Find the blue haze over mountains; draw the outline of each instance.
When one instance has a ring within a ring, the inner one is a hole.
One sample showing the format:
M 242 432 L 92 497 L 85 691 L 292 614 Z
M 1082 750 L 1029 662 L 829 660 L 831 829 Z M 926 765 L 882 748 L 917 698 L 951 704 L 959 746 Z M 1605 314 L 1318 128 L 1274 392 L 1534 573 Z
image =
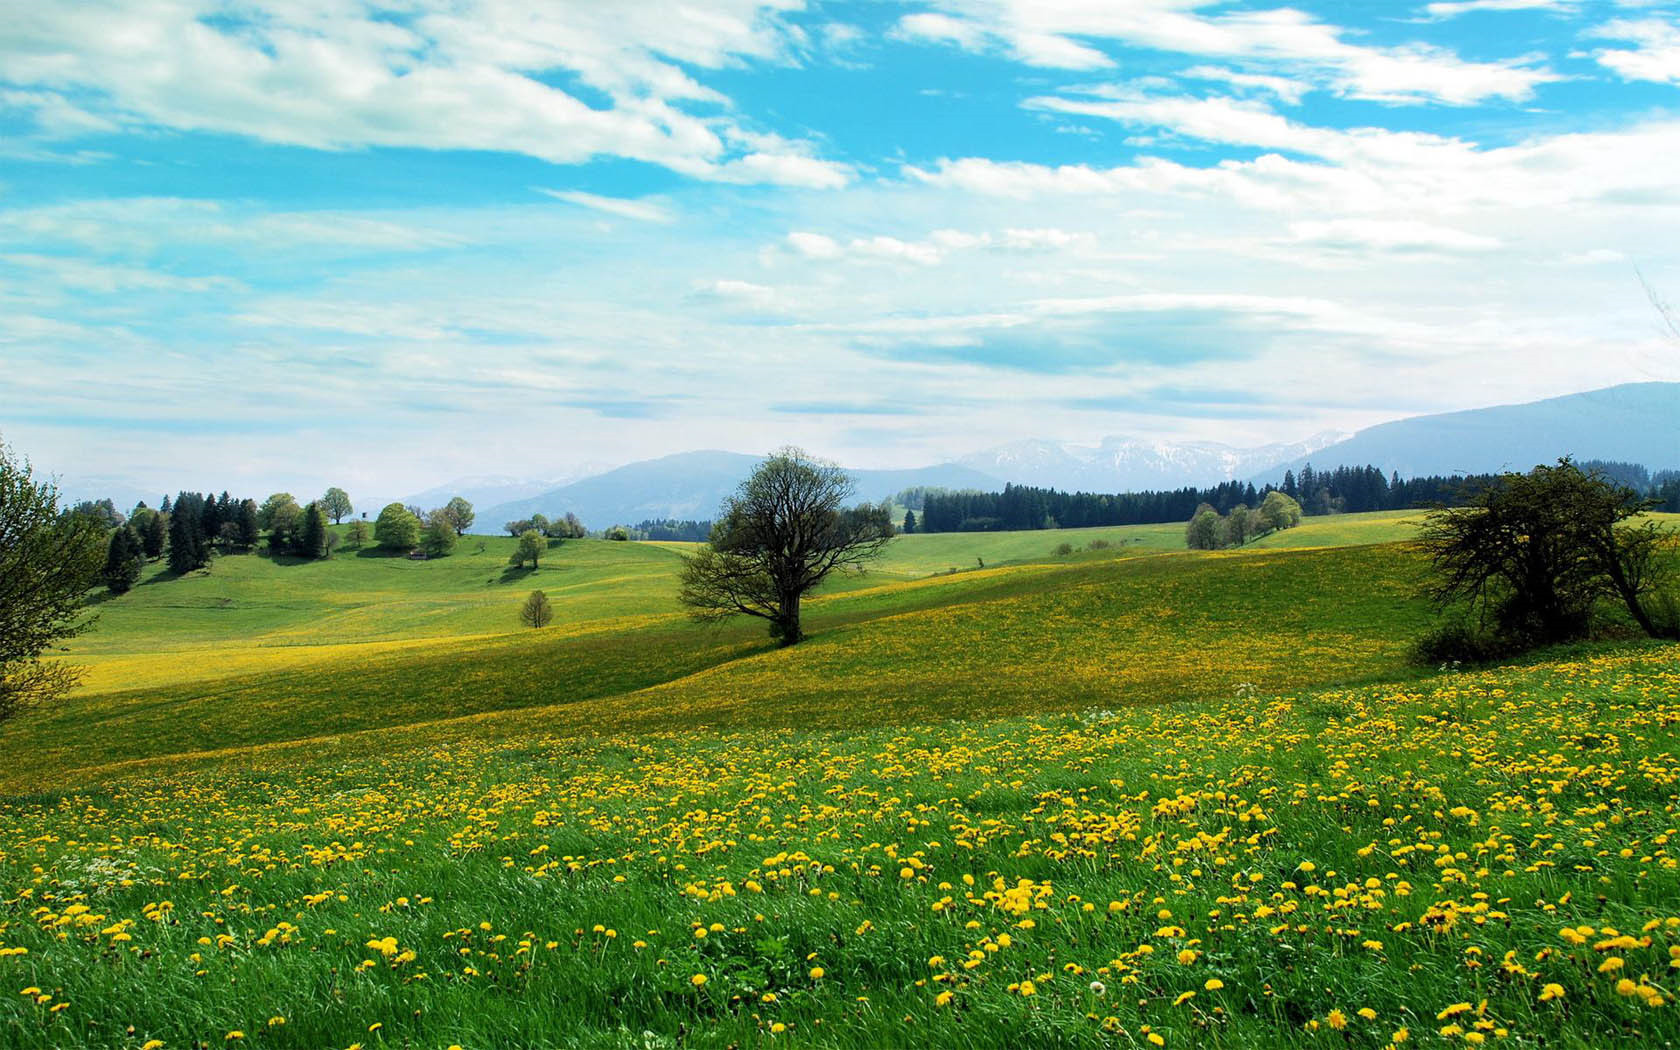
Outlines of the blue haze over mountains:
M 1325 433 L 1298 442 L 1243 449 L 1212 443 L 1179 443 L 1112 436 L 1091 447 L 1044 440 L 1019 441 L 925 468 L 894 470 L 852 469 L 859 499 L 881 500 L 911 486 L 997 490 L 1007 482 L 1075 490 L 1114 492 L 1210 485 L 1225 480 L 1276 481 L 1309 461 L 1317 467 L 1372 464 L 1403 476 L 1520 470 L 1564 456 L 1634 462 L 1655 470 L 1680 467 L 1680 383 L 1651 382 L 1625 385 L 1527 403 L 1415 417 L 1374 426 L 1352 435 Z M 494 532 L 504 521 L 572 512 L 593 528 L 648 519 L 709 519 L 762 455 L 700 450 L 634 463 L 533 495 L 528 488 L 493 505 L 495 486 L 479 487 L 477 531 Z

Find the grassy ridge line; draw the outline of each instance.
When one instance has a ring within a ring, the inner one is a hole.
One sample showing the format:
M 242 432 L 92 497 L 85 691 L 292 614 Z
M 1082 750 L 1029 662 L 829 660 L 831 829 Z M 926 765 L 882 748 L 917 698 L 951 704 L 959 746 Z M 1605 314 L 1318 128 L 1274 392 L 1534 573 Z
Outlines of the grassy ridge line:
M 335 735 L 407 723 L 435 724 L 454 715 L 532 709 L 522 724 L 581 734 L 732 726 L 847 727 L 1085 709 L 1228 695 L 1240 684 L 1280 689 L 1403 672 L 1405 647 L 1425 613 L 1413 593 L 1415 560 L 1401 548 L 1351 548 L 1343 551 L 1204 554 L 987 570 L 813 603 L 814 638 L 790 650 L 771 650 L 755 622 L 710 631 L 690 626 L 594 635 L 551 644 L 535 631 L 465 647 L 390 652 L 368 662 L 347 658 L 300 675 L 255 674 L 183 690 L 173 687 L 78 698 L 64 708 L 16 724 L 4 741 L 6 786 L 61 783 L 73 771 L 129 759 Z

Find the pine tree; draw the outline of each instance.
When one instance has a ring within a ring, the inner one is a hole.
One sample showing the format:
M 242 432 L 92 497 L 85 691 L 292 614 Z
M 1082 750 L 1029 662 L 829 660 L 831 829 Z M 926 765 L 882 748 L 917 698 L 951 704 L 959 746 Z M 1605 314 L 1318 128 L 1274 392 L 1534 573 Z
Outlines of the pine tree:
M 238 506 L 235 519 L 239 527 L 239 544 L 247 550 L 255 549 L 260 537 L 260 527 L 258 517 L 258 506 L 253 499 L 244 499 Z
M 903 524 L 902 531 L 907 534 L 915 533 L 917 526 L 917 520 L 913 510 L 907 510 Z
M 111 593 L 120 595 L 130 590 L 139 579 L 144 563 L 143 553 L 139 542 L 128 528 L 124 527 L 113 531 L 110 538 L 103 573 L 103 579 Z
M 155 512 L 146 519 L 141 537 L 143 553 L 147 559 L 156 559 L 162 557 L 166 549 L 170 516 L 162 510 Z
M 302 557 L 313 560 L 325 558 L 328 552 L 328 538 L 326 516 L 318 502 L 312 502 L 305 511 L 302 525 L 297 534 L 295 553 Z
M 199 531 L 200 521 L 199 515 L 192 512 L 193 508 L 181 506 L 184 500 L 176 500 L 177 511 L 170 516 L 168 559 L 170 570 L 177 575 L 183 575 L 203 566 L 199 555 L 200 537 Z

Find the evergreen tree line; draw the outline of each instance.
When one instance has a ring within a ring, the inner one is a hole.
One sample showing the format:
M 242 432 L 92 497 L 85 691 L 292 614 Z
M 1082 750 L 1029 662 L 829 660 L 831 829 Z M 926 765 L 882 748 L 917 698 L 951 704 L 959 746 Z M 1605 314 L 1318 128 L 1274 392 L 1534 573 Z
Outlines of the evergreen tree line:
M 233 498 L 226 490 L 220 494 L 181 491 L 173 499 L 166 496 L 156 510 L 140 502 L 127 517 L 116 511 L 108 499 L 76 505 L 68 513 L 88 517 L 104 526 L 108 533 L 102 578 L 112 593 L 124 593 L 137 582 L 146 562 L 166 558 L 171 572 L 180 575 L 206 567 L 215 555 L 252 550 L 260 538 L 255 501 Z
M 629 539 L 663 541 L 706 542 L 709 538 L 713 523 L 709 520 L 696 521 L 692 520 L 663 519 L 642 521 L 627 530 Z
M 1006 531 L 1166 523 L 1190 520 L 1205 505 L 1223 517 L 1239 506 L 1257 509 L 1269 492 L 1277 490 L 1298 503 L 1306 516 L 1456 505 L 1496 480 L 1497 474 L 1433 475 L 1402 479 L 1396 471 L 1386 476 L 1374 465 L 1317 470 L 1309 463 L 1298 473 L 1287 470 L 1281 484 L 1257 487 L 1251 482 L 1229 481 L 1207 488 L 1194 487 L 1113 494 L 1077 492 L 1010 484 L 1002 492 L 958 491 L 920 488 L 900 493 L 895 501 L 912 509 L 905 519 L 905 532 Z M 1680 513 L 1680 470 L 1650 471 L 1635 464 L 1589 460 L 1579 466 L 1588 473 L 1596 471 L 1657 501 L 1657 509 Z

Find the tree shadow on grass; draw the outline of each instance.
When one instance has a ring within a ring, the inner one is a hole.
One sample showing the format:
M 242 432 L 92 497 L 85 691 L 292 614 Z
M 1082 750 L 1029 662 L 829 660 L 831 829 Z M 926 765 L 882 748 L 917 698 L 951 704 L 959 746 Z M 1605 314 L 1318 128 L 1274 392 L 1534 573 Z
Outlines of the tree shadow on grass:
M 504 584 L 514 583 L 537 574 L 541 569 L 522 565 L 518 566 L 508 565 L 502 572 L 497 582 Z

